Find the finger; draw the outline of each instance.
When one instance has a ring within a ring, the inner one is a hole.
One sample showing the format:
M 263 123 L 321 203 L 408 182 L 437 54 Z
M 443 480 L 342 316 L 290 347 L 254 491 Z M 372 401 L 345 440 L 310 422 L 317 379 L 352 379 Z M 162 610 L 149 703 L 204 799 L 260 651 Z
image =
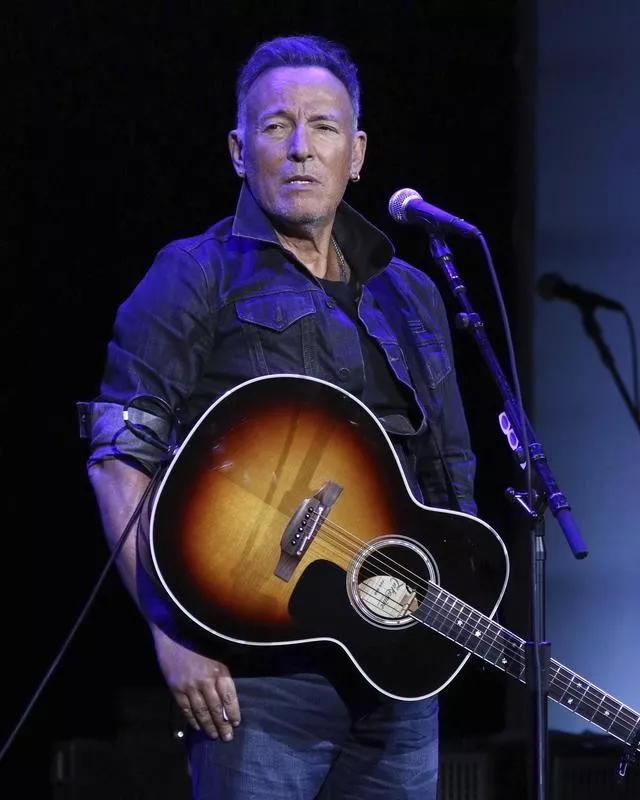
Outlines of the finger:
M 186 721 L 194 730 L 200 730 L 200 726 L 196 718 L 193 713 L 189 699 L 185 694 L 176 694 L 176 702 Z
M 187 722 L 194 730 L 198 731 L 200 730 L 200 726 L 197 720 L 192 713 L 190 708 L 180 708 Z
M 203 731 L 212 738 L 217 739 L 219 735 L 218 727 L 203 696 L 199 692 L 194 690 L 187 693 L 180 693 L 176 695 L 176 699 L 181 710 L 190 726 L 195 730 L 199 731 Z
M 219 678 L 215 685 L 208 685 L 202 689 L 204 697 L 212 717 L 216 724 L 218 732 L 223 741 L 230 741 L 233 737 L 233 728 L 239 724 L 240 720 L 239 708 L 233 680 L 229 677 Z
M 238 726 L 241 721 L 241 713 L 234 680 L 229 676 L 220 678 L 217 683 L 217 690 L 222 702 L 223 708 L 223 715 L 230 724 L 234 727 Z
M 213 739 L 222 738 L 224 739 L 228 731 L 228 723 L 224 722 L 222 711 L 223 710 L 222 703 L 218 698 L 216 703 L 210 703 L 204 695 L 198 692 L 192 692 L 189 697 L 191 711 L 200 729 Z

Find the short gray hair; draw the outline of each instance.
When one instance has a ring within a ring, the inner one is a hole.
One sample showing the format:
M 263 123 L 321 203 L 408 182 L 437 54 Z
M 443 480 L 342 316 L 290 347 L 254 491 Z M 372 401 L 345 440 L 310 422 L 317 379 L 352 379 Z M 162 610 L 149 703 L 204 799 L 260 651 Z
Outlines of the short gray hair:
M 357 68 L 348 51 L 343 45 L 315 35 L 294 35 L 283 37 L 278 37 L 264 42 L 257 46 L 241 70 L 236 85 L 238 128 L 243 127 L 247 95 L 255 81 L 268 70 L 280 67 L 304 67 L 315 66 L 327 69 L 343 84 L 350 98 L 353 111 L 354 124 L 357 128 L 360 111 L 360 88 Z

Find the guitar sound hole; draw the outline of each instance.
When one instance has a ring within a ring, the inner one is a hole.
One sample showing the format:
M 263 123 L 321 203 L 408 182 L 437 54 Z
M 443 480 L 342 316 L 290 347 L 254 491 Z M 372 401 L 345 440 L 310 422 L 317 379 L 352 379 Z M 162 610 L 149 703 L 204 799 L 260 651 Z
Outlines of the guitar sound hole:
M 391 536 L 374 539 L 359 551 L 350 564 L 347 574 L 347 589 L 350 600 L 356 611 L 369 622 L 380 627 L 397 627 L 415 624 L 412 613 L 416 611 L 424 598 L 428 582 L 438 582 L 437 568 L 429 552 L 413 540 L 405 537 Z

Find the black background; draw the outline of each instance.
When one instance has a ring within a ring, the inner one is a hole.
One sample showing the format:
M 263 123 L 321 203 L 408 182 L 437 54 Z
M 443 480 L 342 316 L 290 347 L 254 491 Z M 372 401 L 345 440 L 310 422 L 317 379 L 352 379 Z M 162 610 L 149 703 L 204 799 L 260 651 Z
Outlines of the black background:
M 429 256 L 425 232 L 396 225 L 387 214 L 388 197 L 398 188 L 413 187 L 429 201 L 480 226 L 488 242 L 517 339 L 518 244 L 514 232 L 519 189 L 518 128 L 522 114 L 518 12 L 516 2 L 461 0 L 321 3 L 229 2 L 58 2 L 41 6 L 33 15 L 34 97 L 29 165 L 32 177 L 32 232 L 34 321 L 33 382 L 38 418 L 29 463 L 31 528 L 26 530 L 29 552 L 21 596 L 28 610 L 27 647 L 12 648 L 10 692 L 3 709 L 3 730 L 7 737 L 53 661 L 93 589 L 108 556 L 85 472 L 86 446 L 78 435 L 75 402 L 90 399 L 97 391 L 115 309 L 145 272 L 158 249 L 172 239 L 197 233 L 233 211 L 239 187 L 227 154 L 226 136 L 235 119 L 234 83 L 239 66 L 259 40 L 282 34 L 315 33 L 346 43 L 359 67 L 362 86 L 362 126 L 370 135 L 362 181 L 348 190 L 347 200 L 393 238 L 399 255 L 428 271 L 440 286 L 452 318 L 459 307 Z M 6 757 L 29 770 L 44 795 L 53 742 L 77 737 L 117 736 L 123 690 L 142 691 L 161 682 L 147 631 L 113 571 L 109 576 Z M 459 377 L 478 460 L 477 492 L 481 515 L 500 532 L 509 547 L 519 550 L 502 492 L 517 478 L 496 422 L 501 399 L 471 337 L 454 332 Z M 506 718 L 504 677 L 471 662 L 442 696 L 442 736 L 482 736 L 503 730 Z M 455 239 L 449 242 L 473 303 L 506 370 L 505 339 L 488 270 L 479 245 Z M 9 317 L 11 334 L 22 337 L 27 303 L 16 302 Z M 11 406 L 15 385 L 4 395 Z

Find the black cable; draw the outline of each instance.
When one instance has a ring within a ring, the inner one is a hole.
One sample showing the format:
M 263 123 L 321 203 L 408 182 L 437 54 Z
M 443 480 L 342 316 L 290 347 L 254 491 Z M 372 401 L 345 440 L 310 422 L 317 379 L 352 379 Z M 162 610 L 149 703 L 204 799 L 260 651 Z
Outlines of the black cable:
M 478 238 L 485 255 L 498 305 L 506 342 L 510 372 L 512 377 L 513 386 L 519 417 L 520 427 L 523 440 L 520 444 L 525 458 L 526 471 L 525 469 L 527 493 L 529 508 L 533 509 L 535 505 L 535 498 L 533 494 L 532 479 L 532 467 L 525 413 L 511 332 L 506 309 L 490 250 L 483 235 L 479 234 Z
M 142 394 L 137 394 L 123 406 L 123 418 L 126 428 L 138 438 L 166 454 L 171 452 L 172 446 L 169 441 L 163 442 L 153 429 L 148 426 L 138 423 L 131 422 L 129 418 L 129 410 L 136 403 L 140 403 L 143 401 L 149 401 L 150 406 L 157 405 L 162 413 L 156 416 L 166 416 L 171 422 L 174 428 L 177 421 L 177 416 L 166 401 L 161 398 L 154 395 Z M 137 410 L 151 414 L 152 412 L 138 405 Z
M 164 458 L 154 472 L 120 537 L 109 557 L 90 595 L 58 652 L 12 731 L 0 750 L 0 762 L 4 758 L 15 738 L 21 729 L 69 647 L 80 626 L 85 619 L 110 569 L 120 553 L 134 524 L 138 519 L 148 497 L 155 488 L 166 461 Z M 133 423 L 129 420 L 129 410 L 134 402 L 149 401 L 150 406 L 156 404 L 169 419 L 176 421 L 176 416 L 168 404 L 160 398 L 150 395 L 136 395 L 124 406 L 123 415 L 125 425 L 135 436 L 169 455 L 173 448 L 169 442 L 163 442 L 153 430 L 147 426 Z

